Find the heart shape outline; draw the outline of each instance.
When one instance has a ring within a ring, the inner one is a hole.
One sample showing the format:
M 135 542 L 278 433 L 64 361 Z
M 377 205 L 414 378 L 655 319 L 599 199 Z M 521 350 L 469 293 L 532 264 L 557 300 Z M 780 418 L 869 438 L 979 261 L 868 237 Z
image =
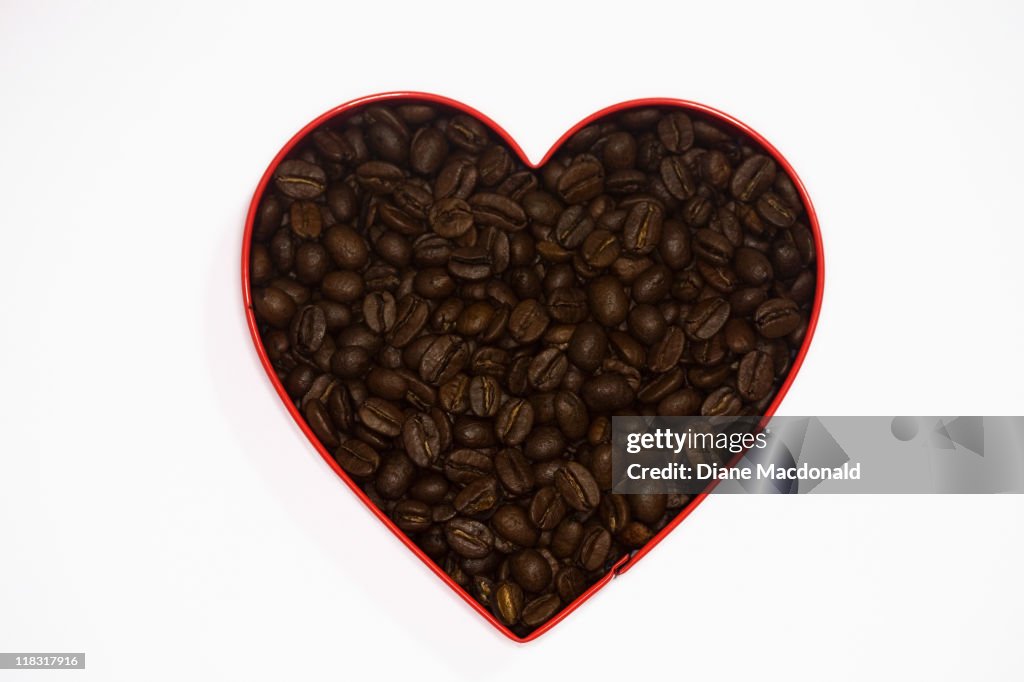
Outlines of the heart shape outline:
M 445 106 L 478 119 L 502 140 L 526 168 L 536 171 L 542 168 L 576 132 L 597 120 L 627 109 L 643 107 L 672 107 L 713 119 L 739 130 L 759 145 L 790 177 L 804 205 L 807 221 L 815 242 L 816 287 L 803 341 L 786 376 L 765 413 L 765 421 L 776 412 L 799 372 L 814 336 L 823 300 L 825 269 L 821 232 L 817 215 L 805 186 L 789 162 L 772 144 L 753 128 L 724 112 L 694 101 L 672 98 L 642 98 L 619 102 L 591 114 L 569 128 L 548 150 L 538 163 L 531 162 L 513 137 L 503 128 L 483 113 L 459 101 L 432 93 L 412 91 L 393 91 L 369 95 L 344 102 L 316 117 L 291 137 L 274 157 L 260 178 L 247 212 L 241 253 L 241 275 L 242 295 L 248 328 L 259 359 L 273 387 L 292 418 L 327 464 L 375 516 L 390 531 L 442 581 L 502 634 L 520 644 L 532 641 L 549 631 L 615 578 L 625 573 L 680 525 L 706 498 L 715 484 L 696 496 L 643 547 L 620 558 L 607 573 L 549 620 L 525 636 L 519 636 L 502 623 L 466 590 L 460 586 L 380 509 L 338 464 L 331 453 L 322 445 L 286 391 L 271 363 L 260 335 L 253 307 L 250 273 L 250 256 L 254 226 L 260 201 L 277 167 L 297 145 L 316 129 L 334 119 L 359 108 L 382 102 L 415 101 Z

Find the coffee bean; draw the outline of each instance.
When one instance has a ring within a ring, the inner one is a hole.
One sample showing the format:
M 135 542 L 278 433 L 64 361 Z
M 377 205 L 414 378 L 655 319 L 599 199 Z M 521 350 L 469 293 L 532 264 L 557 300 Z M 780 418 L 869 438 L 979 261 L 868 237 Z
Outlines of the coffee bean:
M 579 511 L 588 511 L 596 507 L 600 499 L 600 493 L 597 484 L 588 470 L 580 464 L 575 462 L 568 462 L 561 467 L 555 475 L 555 485 L 569 506 Z
M 425 468 L 431 466 L 439 457 L 441 453 L 441 437 L 436 423 L 427 413 L 415 413 L 404 421 L 401 432 L 406 454 L 420 467 Z
M 531 343 L 539 339 L 546 329 L 550 319 L 543 306 L 536 300 L 531 299 L 520 302 L 512 311 L 509 320 L 509 331 L 514 339 L 522 343 Z
M 653 201 L 641 200 L 630 207 L 623 228 L 623 246 L 626 252 L 634 254 L 647 254 L 653 251 L 660 243 L 663 218 L 664 213 L 662 207 Z
M 470 381 L 469 390 L 469 404 L 474 414 L 483 417 L 492 417 L 497 413 L 502 395 L 500 387 L 496 379 L 489 376 L 476 376 Z
M 394 295 L 387 291 L 370 293 L 363 301 L 362 308 L 365 322 L 374 332 L 383 333 L 390 331 L 396 323 L 397 311 Z
M 529 463 L 518 448 L 506 448 L 498 453 L 495 458 L 495 470 L 499 480 L 506 491 L 513 496 L 523 495 L 532 489 L 535 481 L 533 471 Z
M 525 598 L 521 587 L 515 583 L 503 582 L 496 587 L 493 599 L 494 606 L 493 610 L 496 616 L 507 625 L 515 625 L 521 618 L 525 602 Z
M 588 298 L 595 320 L 606 327 L 615 327 L 625 320 L 629 310 L 629 301 L 621 282 L 612 276 L 602 276 L 593 281 L 587 291 Z
M 801 319 L 798 306 L 794 301 L 784 298 L 775 298 L 766 301 L 759 306 L 754 315 L 754 320 L 758 333 L 767 338 L 777 338 L 787 335 L 798 327 Z
M 560 430 L 570 440 L 580 440 L 586 433 L 589 422 L 589 417 L 585 403 L 574 391 L 564 390 L 556 393 L 554 408 L 556 421 Z
M 597 196 L 604 190 L 604 170 L 598 161 L 592 157 L 588 157 L 571 164 L 559 178 L 557 184 L 557 190 L 562 199 L 568 204 L 575 204 L 587 201 Z
M 350 439 L 343 442 L 335 453 L 335 458 L 339 465 L 348 473 L 356 477 L 364 478 L 372 475 L 380 465 L 380 456 L 372 447 L 361 441 Z
M 481 522 L 462 517 L 457 517 L 452 519 L 445 524 L 445 537 L 451 549 L 463 557 L 472 558 L 482 558 L 490 552 L 493 546 L 494 538 L 489 528 Z
M 326 190 L 326 174 L 322 168 L 307 161 L 296 159 L 285 160 L 280 164 L 274 174 L 275 184 L 282 194 L 292 199 L 313 199 L 321 195 Z
M 740 201 L 747 202 L 757 199 L 761 194 L 771 186 L 775 179 L 776 171 L 775 163 L 768 157 L 764 155 L 753 155 L 738 166 L 731 181 L 730 188 L 733 196 Z
M 359 407 L 357 411 L 360 421 L 369 429 L 383 435 L 393 437 L 398 436 L 401 432 L 404 419 L 401 409 L 394 403 L 376 397 L 370 398 Z
M 498 500 L 498 493 L 497 480 L 492 477 L 482 477 L 466 485 L 454 499 L 453 504 L 456 510 L 461 514 L 472 516 L 485 512 L 493 508 Z
M 684 321 L 684 328 L 688 336 L 696 340 L 707 340 L 719 332 L 728 320 L 730 312 L 729 303 L 720 297 L 713 297 L 702 300 L 694 306 L 687 315 Z
M 525 549 L 515 554 L 510 558 L 509 565 L 512 578 L 526 591 L 537 593 L 543 592 L 549 585 L 553 576 L 550 566 L 540 553 L 532 549 Z
M 540 534 L 524 508 L 517 504 L 506 504 L 498 508 L 491 520 L 493 526 L 498 536 L 514 545 L 522 547 L 533 547 L 537 542 Z
M 618 374 L 610 373 L 591 378 L 583 384 L 582 395 L 589 409 L 600 412 L 610 412 L 622 409 L 631 403 L 635 397 L 634 391 L 629 385 L 625 378 Z
M 529 507 L 529 517 L 533 524 L 542 530 L 550 530 L 556 527 L 568 511 L 564 500 L 556 488 L 552 486 L 548 486 L 539 490 L 534 496 Z
M 533 408 L 528 400 L 518 399 L 512 399 L 503 405 L 498 413 L 495 424 L 495 429 L 501 442 L 507 445 L 518 445 L 524 442 L 533 428 L 534 416 Z
M 583 568 L 589 571 L 595 571 L 601 568 L 607 558 L 611 548 L 612 539 L 610 533 L 605 529 L 599 526 L 592 526 L 586 529 L 580 543 L 579 554 L 579 561 Z
M 774 369 L 771 356 L 762 351 L 752 350 L 744 355 L 737 370 L 737 390 L 744 399 L 753 402 L 759 401 L 770 393 L 774 377 Z

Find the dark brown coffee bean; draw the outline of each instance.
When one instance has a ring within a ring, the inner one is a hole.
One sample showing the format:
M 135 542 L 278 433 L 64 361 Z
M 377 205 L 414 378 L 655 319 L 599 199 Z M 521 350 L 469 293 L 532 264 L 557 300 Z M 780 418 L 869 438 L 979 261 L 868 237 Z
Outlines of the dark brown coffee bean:
M 667 150 L 674 153 L 681 153 L 692 147 L 694 140 L 694 127 L 689 117 L 681 112 L 673 112 L 661 118 L 657 125 L 658 138 Z
M 323 194 L 326 188 L 326 174 L 322 168 L 306 161 L 295 159 L 285 160 L 280 164 L 274 174 L 275 184 L 281 193 L 292 199 L 313 199 Z
M 553 530 L 561 521 L 567 512 L 567 507 L 564 500 L 556 488 L 552 486 L 548 486 L 539 490 L 534 496 L 530 504 L 529 516 L 534 525 L 542 530 Z
M 409 533 L 417 533 L 428 529 L 432 524 L 432 520 L 430 507 L 421 501 L 411 500 L 401 500 L 396 504 L 392 517 L 399 528 Z
M 559 571 L 555 578 L 555 588 L 559 597 L 563 602 L 568 603 L 573 601 L 577 598 L 585 591 L 587 583 L 585 575 L 577 568 L 573 566 L 563 566 Z
M 361 478 L 369 477 L 375 473 L 380 463 L 380 456 L 372 447 L 361 441 L 354 439 L 349 439 L 341 444 L 335 453 L 335 459 L 344 471 L 354 476 Z
M 584 529 L 582 524 L 570 518 L 566 518 L 555 527 L 552 537 L 550 547 L 552 554 L 558 558 L 565 559 L 572 557 L 576 552 L 583 535 Z
M 623 248 L 627 253 L 636 254 L 647 254 L 652 252 L 658 245 L 661 239 L 664 213 L 662 207 L 653 201 L 640 200 L 631 206 L 627 215 L 623 229 Z
M 499 410 L 495 423 L 495 429 L 501 442 L 507 445 L 518 445 L 524 442 L 533 428 L 534 415 L 533 408 L 528 401 L 521 399 L 513 399 L 505 403 Z
M 604 565 L 611 549 L 612 539 L 610 533 L 605 529 L 599 526 L 592 526 L 586 529 L 580 544 L 578 559 L 583 568 L 589 571 L 596 571 Z
M 588 470 L 583 466 L 575 462 L 568 462 L 561 467 L 555 476 L 555 485 L 568 505 L 579 511 L 588 511 L 596 507 L 599 501 L 600 493 L 597 484 Z
M 660 340 L 653 345 L 647 355 L 647 363 L 651 371 L 657 373 L 669 372 L 681 360 L 685 347 L 685 335 L 682 329 L 676 326 L 670 326 Z
M 459 513 L 469 516 L 474 516 L 485 512 L 493 508 L 498 500 L 498 493 L 497 480 L 492 477 L 482 477 L 466 485 L 455 497 L 453 505 Z
M 449 141 L 456 146 L 473 153 L 479 153 L 488 144 L 489 138 L 488 130 L 482 123 L 467 115 L 455 114 L 444 131 Z
M 539 531 L 534 525 L 526 511 L 523 507 L 516 504 L 506 504 L 498 508 L 491 520 L 491 522 L 498 537 L 519 547 L 534 547 L 539 539 Z
M 536 461 L 549 460 L 564 454 L 565 444 L 563 434 L 556 428 L 552 426 L 541 426 L 535 428 L 526 439 L 524 447 L 524 453 L 527 458 Z
M 629 308 L 629 301 L 621 282 L 612 276 L 602 276 L 593 281 L 588 288 L 587 295 L 595 320 L 606 327 L 614 327 L 622 323 L 626 318 Z
M 532 359 L 528 371 L 528 379 L 531 386 L 538 391 L 551 391 L 559 386 L 568 368 L 568 361 L 564 354 L 556 348 L 548 348 Z
M 747 202 L 753 201 L 772 185 L 775 179 L 776 171 L 775 163 L 768 157 L 763 155 L 753 155 L 738 166 L 732 178 L 730 188 L 733 196 L 740 201 Z
M 385 436 L 394 437 L 400 434 L 405 420 L 401 410 L 396 404 L 374 397 L 365 401 L 357 410 L 359 418 L 363 425 L 375 432 Z
M 377 333 L 386 333 L 394 327 L 397 316 L 397 310 L 394 296 L 388 291 L 370 293 L 363 301 L 362 308 L 365 322 L 370 329 Z
M 742 400 L 732 388 L 725 386 L 714 391 L 706 398 L 701 407 L 701 416 L 734 416 L 740 414 L 742 407 Z
M 773 271 L 770 261 L 764 253 L 751 248 L 742 247 L 735 252 L 735 266 L 737 275 L 746 283 L 757 286 L 767 283 L 773 276 Z
M 593 322 L 584 322 L 577 326 L 570 340 L 567 352 L 571 362 L 586 372 L 593 372 L 599 367 L 606 356 L 608 351 L 608 337 L 603 327 Z
M 438 459 L 441 453 L 441 442 L 440 435 L 435 421 L 427 413 L 417 412 L 406 419 L 402 427 L 401 434 L 406 452 L 416 465 L 425 468 L 434 464 Z
M 514 583 L 508 582 L 502 582 L 495 590 L 493 600 L 493 610 L 496 616 L 504 623 L 511 626 L 517 624 L 521 618 L 525 602 L 525 598 L 521 587 Z
M 510 494 L 515 496 L 522 495 L 530 491 L 534 485 L 534 477 L 532 469 L 529 463 L 518 448 L 506 448 L 498 453 L 495 457 L 495 470 L 499 480 L 506 491 Z
M 741 396 L 748 401 L 755 402 L 767 396 L 771 391 L 774 379 L 774 368 L 771 356 L 763 351 L 753 350 L 743 356 L 737 370 L 737 389 Z
M 570 440 L 578 440 L 584 437 L 590 420 L 585 403 L 577 393 L 569 390 L 563 390 L 556 393 L 554 408 L 556 421 L 560 430 Z
M 540 553 L 532 549 L 526 549 L 518 552 L 509 559 L 509 566 L 512 578 L 527 591 L 537 593 L 542 592 L 547 589 L 552 579 L 552 572 L 548 563 Z
M 582 396 L 589 409 L 599 412 L 611 412 L 622 409 L 629 405 L 635 399 L 635 392 L 623 376 L 615 373 L 609 373 L 600 375 L 586 381 L 582 389 Z
M 455 552 L 464 557 L 471 558 L 483 558 L 493 549 L 494 539 L 490 530 L 486 525 L 468 518 L 457 517 L 452 519 L 445 524 L 445 536 L 448 544 Z
M 508 232 L 512 232 L 524 229 L 527 224 L 527 217 L 522 207 L 510 198 L 495 193 L 477 193 L 468 198 L 468 202 L 472 210 L 474 219 L 477 224 L 483 226 L 492 226 Z
M 632 521 L 619 531 L 617 537 L 626 547 L 634 549 L 642 547 L 648 543 L 653 538 L 654 534 L 653 530 L 647 526 L 636 521 Z
M 570 165 L 560 176 L 557 183 L 557 190 L 562 199 L 569 204 L 575 204 L 587 201 L 601 194 L 604 189 L 604 170 L 598 161 L 592 157 L 585 157 Z
M 728 319 L 730 312 L 730 307 L 727 301 L 719 297 L 713 297 L 702 300 L 692 307 L 684 321 L 684 329 L 689 337 L 701 341 L 709 339 L 720 331 Z
M 491 417 L 497 414 L 502 396 L 501 388 L 495 378 L 488 376 L 477 376 L 472 378 L 469 385 L 469 403 L 473 413 L 481 417 Z
M 532 298 L 521 302 L 512 310 L 509 320 L 509 331 L 514 339 L 522 343 L 531 343 L 539 339 L 548 326 L 550 319 L 542 304 Z
M 799 326 L 801 319 L 798 307 L 794 301 L 784 298 L 775 298 L 766 301 L 759 306 L 754 315 L 754 321 L 758 332 L 766 338 L 774 339 L 787 335 Z

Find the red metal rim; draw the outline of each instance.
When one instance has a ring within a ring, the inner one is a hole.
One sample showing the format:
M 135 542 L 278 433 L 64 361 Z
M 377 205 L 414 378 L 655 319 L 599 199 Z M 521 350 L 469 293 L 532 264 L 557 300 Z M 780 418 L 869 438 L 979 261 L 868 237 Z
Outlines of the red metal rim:
M 808 223 L 814 237 L 816 252 L 816 291 L 806 333 L 789 373 L 766 412 L 766 416 L 773 415 L 789 390 L 805 359 L 818 322 L 823 295 L 825 270 L 820 226 L 813 205 L 804 185 L 785 157 L 761 135 L 744 123 L 725 113 L 703 104 L 674 98 L 648 98 L 625 101 L 605 108 L 583 119 L 563 134 L 536 165 L 531 163 L 515 140 L 499 125 L 481 112 L 461 102 L 431 93 L 404 91 L 375 94 L 348 101 L 318 116 L 299 131 L 284 145 L 267 167 L 256 188 L 247 213 L 242 245 L 241 264 L 242 297 L 249 331 L 259 359 L 281 401 L 297 425 L 328 465 L 381 522 L 436 575 L 468 604 L 504 635 L 518 643 L 532 641 L 550 630 L 618 575 L 627 571 L 645 556 L 702 503 L 708 493 L 699 494 L 667 525 L 641 549 L 620 559 L 608 573 L 549 621 L 526 636 L 521 638 L 499 621 L 464 589 L 456 583 L 380 510 L 374 505 L 359 487 L 339 466 L 329 451 L 322 446 L 288 395 L 273 369 L 260 336 L 252 305 L 249 264 L 252 233 L 259 202 L 278 164 L 310 133 L 333 118 L 365 105 L 388 100 L 412 100 L 443 105 L 470 115 L 484 122 L 516 153 L 523 164 L 532 170 L 542 167 L 574 133 L 594 121 L 622 110 L 644 106 L 678 107 L 715 119 L 739 130 L 760 145 L 792 178 L 806 209 Z

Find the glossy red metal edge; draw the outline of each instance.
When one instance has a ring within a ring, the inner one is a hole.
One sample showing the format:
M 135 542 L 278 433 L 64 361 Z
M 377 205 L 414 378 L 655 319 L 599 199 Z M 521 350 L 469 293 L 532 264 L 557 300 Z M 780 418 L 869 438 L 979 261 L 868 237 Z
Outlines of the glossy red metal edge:
M 821 233 L 817 217 L 805 187 L 793 168 L 780 152 L 755 130 L 724 112 L 696 102 L 670 98 L 648 98 L 625 101 L 595 112 L 567 130 L 552 146 L 538 164 L 531 163 L 519 145 L 501 126 L 479 111 L 461 102 L 431 93 L 404 91 L 370 95 L 346 102 L 320 115 L 305 126 L 286 143 L 273 159 L 261 177 L 249 206 L 242 243 L 241 274 L 242 293 L 248 327 L 260 361 L 281 401 L 293 419 L 327 464 L 382 523 L 414 554 L 462 599 L 505 636 L 520 644 L 532 641 L 551 629 L 616 577 L 626 572 L 655 547 L 699 506 L 707 496 L 707 492 L 695 496 L 683 510 L 642 548 L 621 558 L 608 573 L 543 625 L 524 637 L 518 636 L 453 580 L 380 510 L 374 505 L 360 488 L 340 467 L 331 454 L 318 440 L 288 395 L 273 369 L 261 339 L 252 306 L 249 265 L 252 232 L 259 203 L 276 167 L 298 143 L 314 130 L 334 118 L 361 106 L 388 100 L 405 100 L 440 104 L 473 116 L 488 125 L 515 152 L 526 167 L 536 169 L 542 167 L 574 133 L 594 121 L 625 109 L 647 106 L 678 107 L 721 121 L 739 130 L 761 146 L 792 178 L 805 207 L 816 250 L 816 292 L 804 340 L 786 378 L 766 412 L 766 417 L 773 415 L 796 377 L 807 353 L 817 325 L 823 294 L 825 273 Z

